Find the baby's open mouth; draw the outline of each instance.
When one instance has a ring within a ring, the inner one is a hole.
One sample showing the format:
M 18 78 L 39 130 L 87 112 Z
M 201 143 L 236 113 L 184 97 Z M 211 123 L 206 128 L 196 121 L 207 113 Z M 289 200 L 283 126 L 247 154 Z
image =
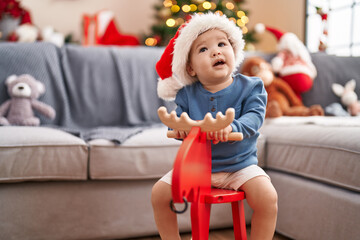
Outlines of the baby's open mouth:
M 213 64 L 214 67 L 225 64 L 225 61 L 221 60 L 217 60 L 219 61 L 215 62 L 214 66 Z

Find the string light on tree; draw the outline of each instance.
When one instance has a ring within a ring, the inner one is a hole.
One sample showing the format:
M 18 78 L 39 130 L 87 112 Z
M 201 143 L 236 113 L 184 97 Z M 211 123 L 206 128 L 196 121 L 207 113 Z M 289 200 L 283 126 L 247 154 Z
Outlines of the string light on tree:
M 168 20 L 167 18 L 166 25 L 169 27 L 174 27 L 176 23 L 176 21 L 174 19 L 170 18 Z
M 191 7 L 191 11 L 194 12 L 197 10 L 197 6 L 195 4 L 191 4 L 190 7 Z
M 195 13 L 199 14 L 209 12 L 214 12 L 221 15 L 225 15 L 242 29 L 246 43 L 256 42 L 254 31 L 249 31 L 246 26 L 249 22 L 248 11 L 244 10 L 241 6 L 246 0 L 167 0 L 159 0 L 159 3 L 154 6 L 156 13 L 156 21 L 151 28 L 151 33 L 147 36 L 144 37 L 144 43 L 148 46 L 163 46 L 167 45 L 169 41 L 175 34 L 178 28 L 185 22 L 190 19 L 191 15 Z
M 166 7 L 167 8 L 172 6 L 173 4 L 171 0 L 165 0 L 163 3 L 164 7 Z
M 157 40 L 154 38 L 148 38 L 145 40 L 145 44 L 148 46 L 156 46 L 157 44 Z
M 186 13 L 190 12 L 191 8 L 189 5 L 183 5 L 181 9 L 182 9 L 182 11 Z
M 210 2 L 206 1 L 205 1 L 202 5 L 205 10 L 207 10 L 211 9 L 212 6 Z
M 176 13 L 180 11 L 180 7 L 177 5 L 172 5 L 171 7 L 171 11 L 174 13 Z
M 234 8 L 234 4 L 231 2 L 227 2 L 226 4 L 226 8 L 230 10 L 233 10 Z

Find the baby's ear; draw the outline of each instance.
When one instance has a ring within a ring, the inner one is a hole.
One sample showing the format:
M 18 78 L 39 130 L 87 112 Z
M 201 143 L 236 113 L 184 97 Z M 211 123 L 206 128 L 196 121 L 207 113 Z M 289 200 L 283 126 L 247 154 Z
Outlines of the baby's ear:
M 196 75 L 195 71 L 193 69 L 190 64 L 189 62 L 186 66 L 186 69 L 189 75 L 193 77 L 197 76 Z

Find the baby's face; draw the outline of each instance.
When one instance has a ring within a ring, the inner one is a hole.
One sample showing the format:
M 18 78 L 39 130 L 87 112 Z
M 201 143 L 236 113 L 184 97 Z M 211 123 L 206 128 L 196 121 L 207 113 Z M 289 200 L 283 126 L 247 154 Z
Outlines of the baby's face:
M 216 29 L 212 29 L 201 34 L 193 43 L 190 51 L 189 58 L 189 62 L 187 68 L 188 73 L 192 76 L 197 77 L 200 82 L 204 85 L 209 84 L 217 84 L 227 80 L 232 79 L 232 73 L 234 69 L 235 62 L 235 58 L 234 51 L 228 39 L 227 34 L 220 30 Z

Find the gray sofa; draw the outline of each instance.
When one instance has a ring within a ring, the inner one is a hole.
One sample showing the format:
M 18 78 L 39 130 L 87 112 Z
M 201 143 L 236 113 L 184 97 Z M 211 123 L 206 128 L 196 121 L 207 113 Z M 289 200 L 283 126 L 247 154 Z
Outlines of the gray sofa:
M 155 64 L 164 49 L 160 48 L 85 47 L 70 45 L 59 48 L 47 43 L 20 44 L 16 43 L 0 43 L 0 104 L 8 98 L 4 81 L 11 74 L 30 74 L 45 84 L 47 92 L 39 99 L 55 108 L 57 115 L 53 121 L 39 115 L 42 125 L 37 127 L 0 126 L 0 239 L 123 239 L 157 234 L 150 202 L 151 189 L 154 183 L 171 168 L 180 142 L 165 137 L 166 128 L 160 124 L 155 111 L 163 104 L 170 110 L 174 107 L 173 103 L 164 102 L 156 97 L 157 75 L 155 71 Z M 277 231 L 296 239 L 356 239 L 360 234 L 357 221 L 360 217 L 360 129 L 352 119 L 346 126 L 325 123 L 329 120 L 309 117 L 295 120 L 284 118 L 267 120 L 261 130 L 262 134 L 258 142 L 260 164 L 269 174 L 279 194 L 279 214 Z M 360 86 L 360 58 L 345 58 L 316 54 L 312 56 L 319 73 L 313 89 L 304 95 L 305 104 L 319 103 L 324 106 L 339 101 L 331 92 L 330 83 L 335 82 L 343 84 L 351 78 L 355 78 Z M 230 205 L 217 205 L 212 208 L 211 228 L 230 227 L 232 223 Z M 189 212 L 179 215 L 180 231 L 190 231 Z M 249 224 L 251 217 L 251 210 L 246 206 L 246 219 Z M 346 122 L 346 118 L 341 118 L 341 123 Z
M 353 117 L 327 116 L 323 117 L 284 117 L 276 119 L 267 119 L 260 132 L 266 137 L 265 156 L 265 168 L 278 192 L 279 198 L 279 209 L 277 227 L 277 231 L 294 239 L 359 239 L 360 233 L 359 222 L 360 214 L 360 116 Z M 317 69 L 318 73 L 312 89 L 303 95 L 303 101 L 305 105 L 319 104 L 329 113 L 328 107 L 334 103 L 340 102 L 337 96 L 332 92 L 331 83 L 338 83 L 343 85 L 351 79 L 356 79 L 356 93 L 360 97 L 360 57 L 342 57 L 330 56 L 323 53 L 312 54 L 312 59 Z

